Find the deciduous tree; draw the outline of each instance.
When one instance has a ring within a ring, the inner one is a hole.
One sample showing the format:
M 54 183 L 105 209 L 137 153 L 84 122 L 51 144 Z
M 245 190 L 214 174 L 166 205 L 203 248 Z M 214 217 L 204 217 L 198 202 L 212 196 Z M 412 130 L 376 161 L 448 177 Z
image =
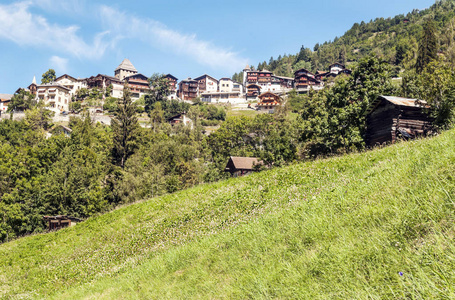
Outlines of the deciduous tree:
M 49 69 L 49 70 L 42 74 L 41 84 L 50 83 L 56 80 L 56 74 L 54 69 Z

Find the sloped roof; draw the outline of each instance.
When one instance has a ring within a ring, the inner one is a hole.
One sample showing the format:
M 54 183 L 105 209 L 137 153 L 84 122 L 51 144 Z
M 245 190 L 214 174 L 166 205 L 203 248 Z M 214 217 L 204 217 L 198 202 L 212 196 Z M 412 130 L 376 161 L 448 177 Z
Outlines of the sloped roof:
M 37 86 L 38 89 L 43 88 L 47 88 L 54 87 L 63 89 L 69 91 L 70 91 L 72 90 L 60 84 L 53 82 L 54 83 L 49 83 L 38 85 Z
M 56 82 L 60 80 L 61 79 L 67 78 L 72 80 L 74 82 L 79 80 L 67 74 L 63 74 L 65 75 L 60 76 L 54 80 Z
M 0 94 L 0 100 L 5 101 L 12 100 L 10 99 L 14 96 L 13 95 L 9 94 Z
M 263 163 L 257 159 L 259 158 L 251 157 L 235 157 L 231 156 L 230 159 L 231 161 L 232 159 L 233 164 L 236 169 L 251 170 L 253 170 L 254 165 L 261 164 Z
M 279 76 L 275 75 L 271 76 L 276 78 L 290 80 L 295 80 L 295 78 L 291 77 Z
M 165 77 L 169 77 L 174 79 L 177 80 L 178 80 L 178 78 L 170 74 L 166 74 L 168 75 L 165 75 Z
M 267 95 L 271 95 L 276 97 L 281 98 L 280 96 L 276 94 L 269 91 L 265 92 L 257 97 L 261 98 L 264 97 Z
M 338 65 L 343 66 L 341 67 L 345 68 L 345 65 L 341 63 L 336 62 L 336 63 L 331 64 L 329 67 L 329 68 L 333 66 Z
M 314 76 L 314 74 L 308 70 L 304 68 L 302 68 L 298 70 L 293 73 L 296 74 L 300 72 L 304 72 L 310 74 Z
M 115 70 L 115 71 L 123 69 L 124 70 L 130 71 L 137 72 L 136 68 L 134 66 L 130 61 L 129 59 L 125 58 L 122 62 Z
M 408 98 L 399 97 L 393 96 L 383 96 L 381 95 L 374 101 L 370 104 L 365 113 L 365 115 L 369 114 L 370 113 L 379 105 L 382 100 L 385 100 L 393 104 L 398 106 L 411 107 L 417 107 L 419 108 L 424 107 L 428 107 L 427 102 L 423 100 Z
M 126 80 L 127 80 L 134 77 L 141 77 L 143 79 L 147 80 L 148 78 L 148 77 L 140 73 L 135 74 L 131 75 L 130 75 L 124 78 Z
M 217 79 L 207 74 L 203 74 L 205 75 L 202 75 L 198 77 L 197 77 L 193 79 L 197 81 L 205 77 L 208 77 L 217 82 L 219 82 Z

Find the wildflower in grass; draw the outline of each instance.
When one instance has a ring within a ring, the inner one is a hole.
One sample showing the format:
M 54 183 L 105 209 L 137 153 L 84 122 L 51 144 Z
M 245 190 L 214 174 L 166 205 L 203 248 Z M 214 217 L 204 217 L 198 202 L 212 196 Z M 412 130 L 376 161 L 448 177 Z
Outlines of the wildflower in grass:
M 403 276 L 403 272 L 400 271 L 399 274 L 401 276 Z

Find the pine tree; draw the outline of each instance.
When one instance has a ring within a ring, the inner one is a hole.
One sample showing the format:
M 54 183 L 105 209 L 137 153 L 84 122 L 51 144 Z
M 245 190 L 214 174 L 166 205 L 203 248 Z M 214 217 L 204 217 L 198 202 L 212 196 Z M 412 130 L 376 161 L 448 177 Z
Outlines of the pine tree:
M 139 127 L 137 118 L 135 114 L 136 113 L 135 104 L 132 102 L 129 89 L 126 82 L 123 91 L 123 98 L 119 99 L 118 104 L 118 108 L 115 113 L 115 117 L 111 120 L 111 125 L 113 133 L 113 141 L 112 156 L 115 164 L 123 168 L 127 159 L 132 155 L 137 147 L 136 138 Z
M 428 19 L 424 25 L 424 29 L 423 34 L 419 42 L 418 53 L 416 64 L 416 72 L 421 73 L 428 64 L 437 57 L 437 43 L 438 43 L 436 35 L 436 27 L 434 21 Z

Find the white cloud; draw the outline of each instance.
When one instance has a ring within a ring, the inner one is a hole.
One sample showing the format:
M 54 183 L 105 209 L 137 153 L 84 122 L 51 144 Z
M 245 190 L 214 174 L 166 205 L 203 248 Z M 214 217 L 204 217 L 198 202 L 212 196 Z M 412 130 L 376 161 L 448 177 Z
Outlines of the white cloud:
M 86 43 L 78 34 L 79 27 L 75 26 L 61 26 L 57 24 L 50 24 L 47 19 L 41 16 L 32 14 L 29 9 L 33 2 L 28 1 L 4 5 L 0 5 L 0 38 L 7 39 L 23 46 L 33 46 L 50 48 L 54 50 L 71 54 L 80 58 L 98 58 L 104 55 L 107 48 L 113 45 L 113 41 L 106 41 L 106 36 L 109 32 L 103 32 L 96 34 L 91 44 Z
M 53 68 L 58 74 L 67 73 L 68 69 L 68 59 L 57 56 L 53 56 L 49 59 L 50 67 L 51 68 Z
M 119 39 L 129 38 L 142 41 L 153 47 L 168 52 L 189 57 L 200 64 L 230 72 L 234 72 L 246 65 L 247 59 L 243 58 L 236 52 L 217 46 L 210 42 L 201 40 L 195 34 L 186 34 L 170 29 L 165 25 L 152 19 L 142 19 L 107 6 L 92 5 L 85 0 L 70 0 L 66 1 L 54 0 L 26 0 L 10 4 L 0 4 L 0 39 L 7 39 L 19 45 L 51 49 L 54 53 L 62 53 L 80 58 L 96 59 L 102 57 L 108 49 L 113 49 Z M 106 30 L 95 34 L 92 41 L 88 43 L 82 36 L 77 25 L 65 26 L 49 22 L 47 18 L 32 12 L 31 7 L 41 9 L 47 14 L 61 12 L 70 13 L 95 14 L 94 18 L 99 19 Z M 63 60 L 59 60 L 60 66 L 64 66 Z M 56 56 L 52 62 L 57 63 Z
M 141 19 L 119 11 L 107 6 L 102 6 L 100 10 L 101 18 L 104 24 L 110 31 L 115 33 L 122 37 L 135 38 L 146 42 L 152 46 L 160 48 L 165 51 L 170 51 L 177 54 L 186 55 L 194 59 L 200 64 L 207 65 L 213 68 L 220 68 L 232 72 L 242 68 L 246 65 L 247 59 L 240 57 L 238 53 L 216 46 L 209 42 L 198 39 L 196 35 L 192 34 L 183 34 L 168 28 L 162 23 L 149 19 Z
M 80 14 L 85 12 L 87 8 L 86 6 L 87 2 L 86 0 L 63 0 L 65 1 L 59 0 L 30 0 L 33 4 L 33 5 L 37 6 L 47 11 L 60 13 L 63 12 L 74 14 Z

